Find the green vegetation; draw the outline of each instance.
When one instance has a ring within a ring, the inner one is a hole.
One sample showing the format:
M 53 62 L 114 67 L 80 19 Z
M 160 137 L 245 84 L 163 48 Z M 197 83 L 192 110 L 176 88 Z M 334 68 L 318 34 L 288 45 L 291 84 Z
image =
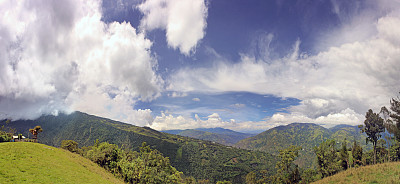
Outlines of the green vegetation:
M 267 176 L 276 174 L 275 164 L 276 166 L 277 157 L 264 152 L 245 150 L 226 146 L 202 140 L 159 132 L 147 127 L 140 127 L 90 115 L 80 112 L 76 112 L 69 115 L 61 114 L 57 116 L 43 116 L 35 120 L 31 120 L 15 121 L 8 124 L 16 129 L 18 133 L 24 133 L 31 127 L 33 123 L 39 123 L 44 130 L 40 135 L 40 142 L 52 146 L 59 146 L 63 140 L 72 140 L 85 147 L 92 146 L 97 139 L 101 142 L 106 142 L 117 145 L 123 150 L 130 150 L 139 152 L 142 142 L 146 142 L 151 148 L 160 151 L 164 156 L 169 158 L 171 165 L 179 171 L 183 171 L 186 176 L 193 176 L 197 181 L 202 180 L 208 180 L 212 183 L 225 180 L 234 183 L 243 183 L 247 174 L 254 171 L 268 170 Z
M 378 115 L 380 114 L 374 113 L 370 108 L 366 114 L 366 119 L 364 122 L 364 126 L 360 126 L 361 130 L 367 134 L 366 143 L 370 142 L 373 144 L 374 154 L 374 164 L 376 164 L 376 148 L 378 140 L 381 136 L 381 133 L 385 131 L 384 122 L 384 120 Z
M 318 164 L 317 163 L 316 156 L 314 152 L 314 147 L 329 139 L 333 139 L 339 142 L 339 143 L 346 142 L 348 147 L 352 144 L 346 140 L 356 140 L 362 143 L 362 146 L 366 151 L 372 147 L 365 144 L 366 135 L 362 134 L 357 126 L 341 125 L 328 129 L 318 125 L 309 123 L 293 123 L 286 126 L 281 126 L 270 129 L 255 136 L 239 141 L 235 146 L 240 148 L 263 151 L 276 155 L 278 155 L 280 150 L 286 149 L 289 145 L 301 146 L 303 150 L 299 150 L 299 156 L 296 162 L 301 168 L 316 168 Z
M 80 183 L 124 183 L 105 170 L 87 159 L 86 159 L 79 155 L 71 153 L 65 150 L 37 143 L 21 142 L 15 143 L 0 143 L 0 183 Z
M 350 183 L 360 183 L 369 184 L 373 183 L 398 184 L 400 183 L 400 162 L 392 162 L 390 163 L 386 163 L 355 168 L 351 168 L 345 171 L 339 173 L 333 176 L 328 177 L 318 181 L 314 184 L 327 184 Z
M 9 142 L 12 138 L 13 134 L 17 131 L 16 130 L 9 127 L 8 126 L 9 122 L 10 124 L 10 120 L 5 120 L 3 123 L 3 124 L 0 129 L 0 142 Z
M 128 183 L 183 183 L 184 180 L 181 177 L 183 174 L 170 165 L 169 159 L 164 157 L 156 150 L 152 150 L 145 142 L 140 149 L 140 152 L 124 151 L 114 144 L 110 144 L 106 142 L 100 143 L 96 140 L 94 146 L 86 147 L 77 151 L 85 157 L 119 177 Z M 74 141 L 63 141 L 63 143 L 74 143 L 71 145 L 75 145 Z M 75 152 L 75 149 L 71 150 Z
M 36 126 L 32 129 L 29 129 L 29 132 L 33 135 L 33 139 L 34 139 L 36 143 L 37 141 L 38 134 L 42 132 L 44 130 L 40 127 L 42 126 Z

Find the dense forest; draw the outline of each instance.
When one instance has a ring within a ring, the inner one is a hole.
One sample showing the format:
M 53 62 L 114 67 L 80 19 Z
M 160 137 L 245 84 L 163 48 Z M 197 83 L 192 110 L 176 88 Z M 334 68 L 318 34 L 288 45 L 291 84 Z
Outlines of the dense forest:
M 255 136 L 240 141 L 234 146 L 240 148 L 263 151 L 276 155 L 278 155 L 280 150 L 287 148 L 289 144 L 302 147 L 299 151 L 299 157 L 297 158 L 295 163 L 299 165 L 299 167 L 307 169 L 308 168 L 316 168 L 317 164 L 316 155 L 313 148 L 322 142 L 333 138 L 339 144 L 345 141 L 348 146 L 350 146 L 354 140 L 359 142 L 364 150 L 368 150 L 373 149 L 371 145 L 366 144 L 365 140 L 367 136 L 366 134 L 361 132 L 359 126 L 342 125 L 338 125 L 329 129 L 312 123 L 293 123 L 285 126 L 280 126 L 270 129 Z

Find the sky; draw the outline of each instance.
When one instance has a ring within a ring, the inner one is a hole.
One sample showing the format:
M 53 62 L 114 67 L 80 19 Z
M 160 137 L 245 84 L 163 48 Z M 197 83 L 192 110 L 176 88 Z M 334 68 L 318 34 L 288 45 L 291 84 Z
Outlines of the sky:
M 358 125 L 363 123 L 367 110 L 371 109 L 378 112 L 382 106 L 389 106 L 390 99 L 400 95 L 400 1 L 396 0 L 296 0 L 112 0 L 108 1 L 92 0 L 0 0 L 0 94 L 0 119 L 34 119 L 44 114 L 56 114 L 80 111 L 140 126 L 146 126 L 159 130 L 221 127 L 237 131 L 256 133 L 278 126 L 296 122 L 317 124 L 328 127 L 340 124 Z

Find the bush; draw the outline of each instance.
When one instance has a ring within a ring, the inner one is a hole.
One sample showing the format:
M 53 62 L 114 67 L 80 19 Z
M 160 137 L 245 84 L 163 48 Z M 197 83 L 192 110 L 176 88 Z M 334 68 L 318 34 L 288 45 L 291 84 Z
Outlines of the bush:
M 78 143 L 72 140 L 63 140 L 61 143 L 61 148 L 64 149 L 65 149 L 73 153 L 77 153 L 79 152 Z

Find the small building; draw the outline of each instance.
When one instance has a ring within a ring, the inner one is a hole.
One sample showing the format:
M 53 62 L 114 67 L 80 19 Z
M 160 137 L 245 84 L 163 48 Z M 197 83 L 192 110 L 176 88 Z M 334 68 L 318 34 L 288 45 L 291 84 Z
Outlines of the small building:
M 21 138 L 18 136 L 12 136 L 12 142 L 24 142 L 26 138 L 25 136 L 21 136 Z

